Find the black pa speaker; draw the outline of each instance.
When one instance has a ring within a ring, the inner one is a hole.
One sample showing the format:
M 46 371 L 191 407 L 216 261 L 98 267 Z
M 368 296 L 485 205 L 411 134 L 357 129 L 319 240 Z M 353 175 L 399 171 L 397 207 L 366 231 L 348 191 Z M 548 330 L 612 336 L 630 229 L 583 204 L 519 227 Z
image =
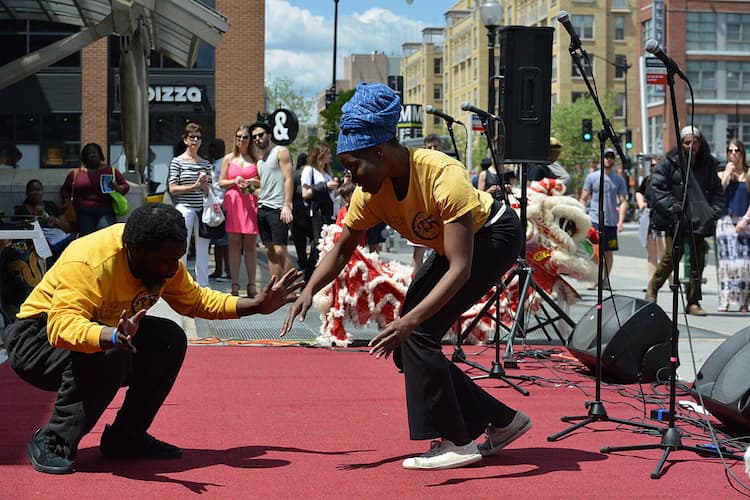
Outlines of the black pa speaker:
M 607 381 L 623 383 L 646 382 L 667 378 L 671 348 L 672 323 L 665 313 L 656 303 L 620 295 L 614 295 L 605 299 L 602 304 L 602 378 Z M 596 362 L 597 312 L 597 305 L 588 310 L 576 326 L 568 341 L 568 350 L 593 372 Z
M 697 375 L 692 390 L 693 396 L 700 404 L 702 396 L 702 405 L 733 431 L 739 431 L 745 435 L 750 429 L 750 378 L 746 375 L 750 364 L 750 327 L 746 327 L 727 339 L 710 355 Z
M 552 41 L 554 29 L 550 27 L 509 26 L 500 30 L 500 42 L 502 57 L 501 67 L 504 77 L 502 101 L 502 111 L 505 127 L 505 149 L 504 162 L 509 163 L 548 163 L 550 131 L 552 52 Z

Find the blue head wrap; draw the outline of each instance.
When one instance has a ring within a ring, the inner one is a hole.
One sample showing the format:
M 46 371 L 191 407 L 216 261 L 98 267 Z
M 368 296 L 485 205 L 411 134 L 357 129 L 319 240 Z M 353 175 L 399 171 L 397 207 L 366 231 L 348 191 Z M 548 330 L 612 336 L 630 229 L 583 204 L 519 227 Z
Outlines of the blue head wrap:
M 343 105 L 337 149 L 337 154 L 364 149 L 386 142 L 396 137 L 398 123 L 401 111 L 401 101 L 397 94 L 389 87 L 380 83 L 360 83 L 351 99 Z

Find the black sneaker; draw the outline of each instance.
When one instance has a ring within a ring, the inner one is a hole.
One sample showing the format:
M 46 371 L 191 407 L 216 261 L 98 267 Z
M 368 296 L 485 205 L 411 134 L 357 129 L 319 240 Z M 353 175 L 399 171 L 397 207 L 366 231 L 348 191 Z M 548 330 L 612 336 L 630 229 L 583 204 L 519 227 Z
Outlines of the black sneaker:
M 105 458 L 112 459 L 174 459 L 182 457 L 182 449 L 157 439 L 146 433 L 141 436 L 133 436 L 125 432 L 122 432 L 109 425 L 106 425 L 101 437 L 100 446 L 100 452 Z
M 43 429 L 39 429 L 33 435 L 27 447 L 27 453 L 34 468 L 37 471 L 50 474 L 69 474 L 74 472 L 73 466 L 72 462 L 65 457 L 63 452 L 64 442 L 58 435 L 47 431 Z

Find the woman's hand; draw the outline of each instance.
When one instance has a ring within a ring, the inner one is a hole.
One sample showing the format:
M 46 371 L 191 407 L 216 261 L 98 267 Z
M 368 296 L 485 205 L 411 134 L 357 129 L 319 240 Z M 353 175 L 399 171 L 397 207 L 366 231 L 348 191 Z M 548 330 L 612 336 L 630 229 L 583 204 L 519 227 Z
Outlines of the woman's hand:
M 368 345 L 370 348 L 369 355 L 374 355 L 379 359 L 382 355 L 387 359 L 394 350 L 399 347 L 408 339 L 416 325 L 411 324 L 407 319 L 407 316 L 394 321 L 389 324 L 370 341 Z
M 736 230 L 737 234 L 744 234 L 747 232 L 748 226 L 749 225 L 747 220 L 743 217 L 738 220 L 738 221 L 736 225 Z

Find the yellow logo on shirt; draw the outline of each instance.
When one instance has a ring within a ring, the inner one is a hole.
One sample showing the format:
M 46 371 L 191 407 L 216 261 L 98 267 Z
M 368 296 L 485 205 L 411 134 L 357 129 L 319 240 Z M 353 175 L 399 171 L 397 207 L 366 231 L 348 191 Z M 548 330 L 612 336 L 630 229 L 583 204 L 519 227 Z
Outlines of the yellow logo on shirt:
M 415 235 L 422 239 L 427 241 L 436 239 L 440 235 L 441 225 L 432 215 L 422 212 L 418 212 L 414 217 L 412 223 L 412 229 Z

